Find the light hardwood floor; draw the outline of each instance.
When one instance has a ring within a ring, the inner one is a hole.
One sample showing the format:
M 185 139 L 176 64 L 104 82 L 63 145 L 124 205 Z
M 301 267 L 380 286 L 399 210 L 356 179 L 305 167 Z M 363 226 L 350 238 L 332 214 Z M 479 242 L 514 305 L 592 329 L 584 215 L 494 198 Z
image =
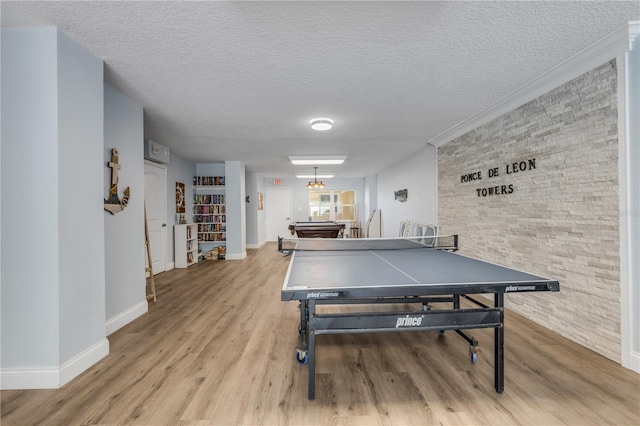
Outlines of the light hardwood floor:
M 280 291 L 289 260 L 278 253 L 273 243 L 251 251 L 243 261 L 205 261 L 186 270 L 173 270 L 157 276 L 158 302 L 150 304 L 148 313 L 110 336 L 110 355 L 59 390 L 1 391 L 1 425 L 47 424 L 54 425 L 96 424 L 195 425 L 224 424 L 350 425 L 511 424 L 640 425 L 640 376 L 509 311 L 506 317 L 505 394 L 496 394 L 493 388 L 493 339 L 492 330 L 473 330 L 472 334 L 480 341 L 478 364 L 470 364 L 466 342 L 451 333 L 439 337 L 436 333 L 396 333 L 318 336 L 316 400 L 307 400 L 307 367 L 296 364 L 293 351 L 297 344 L 297 302 L 280 302 Z

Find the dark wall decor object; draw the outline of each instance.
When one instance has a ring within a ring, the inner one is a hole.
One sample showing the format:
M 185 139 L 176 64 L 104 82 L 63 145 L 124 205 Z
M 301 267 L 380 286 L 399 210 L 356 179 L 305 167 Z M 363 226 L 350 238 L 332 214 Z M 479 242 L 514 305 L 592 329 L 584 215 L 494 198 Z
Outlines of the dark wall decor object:
M 395 199 L 399 201 L 400 202 L 405 202 L 407 199 L 408 192 L 407 189 L 403 189 L 394 192 Z

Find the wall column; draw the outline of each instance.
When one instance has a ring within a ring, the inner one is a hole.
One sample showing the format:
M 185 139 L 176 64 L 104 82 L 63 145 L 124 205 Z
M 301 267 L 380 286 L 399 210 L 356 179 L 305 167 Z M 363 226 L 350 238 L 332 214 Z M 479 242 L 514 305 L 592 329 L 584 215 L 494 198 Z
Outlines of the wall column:
M 107 355 L 109 346 L 105 336 L 104 226 L 101 197 L 103 181 L 103 62 L 53 27 L 6 29 L 2 29 L 2 156 L 1 179 L 2 184 L 1 229 L 2 234 L 1 285 L 1 355 L 0 376 L 2 389 L 58 388 Z
M 226 206 L 227 212 L 226 216 L 227 222 L 226 260 L 238 260 L 243 259 L 247 256 L 246 249 L 246 232 L 245 167 L 243 163 L 239 161 L 225 161 Z

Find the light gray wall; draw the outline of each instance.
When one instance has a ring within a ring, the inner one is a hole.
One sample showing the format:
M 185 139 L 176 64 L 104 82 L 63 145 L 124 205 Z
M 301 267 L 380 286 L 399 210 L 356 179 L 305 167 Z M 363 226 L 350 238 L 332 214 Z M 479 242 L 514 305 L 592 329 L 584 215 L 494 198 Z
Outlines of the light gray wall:
M 188 223 L 193 223 L 193 179 L 196 174 L 196 164 L 190 161 L 184 159 L 172 153 L 170 162 L 167 166 L 167 218 L 168 222 L 167 243 L 167 262 L 175 262 L 174 229 L 174 225 L 178 223 L 178 213 L 176 212 L 175 189 L 176 181 L 185 184 L 185 218 Z
M 111 150 L 116 147 L 119 151 L 118 194 L 121 197 L 125 188 L 130 187 L 131 195 L 127 208 L 113 216 L 102 209 L 101 216 L 104 222 L 106 281 L 105 287 L 106 299 L 106 319 L 109 324 L 117 317 L 138 305 L 146 302 L 145 257 L 144 210 L 144 183 L 143 134 L 143 111 L 142 107 L 108 84 L 104 84 L 105 107 L 104 116 L 104 146 L 101 151 L 102 191 L 106 199 L 111 182 L 111 168 L 105 166 L 111 159 Z M 111 333 L 116 330 L 120 325 L 108 328 Z
M 64 363 L 105 338 L 105 244 L 102 200 L 95 195 L 103 188 L 102 159 L 104 130 L 103 62 L 63 33 L 58 32 L 58 217 L 59 274 L 60 364 Z
M 101 200 L 94 195 L 102 192 L 103 100 L 103 65 L 101 61 L 54 28 L 2 29 L 2 315 L 2 370 L 18 370 L 25 382 L 53 386 L 60 384 L 50 380 L 67 381 L 84 368 L 82 360 L 106 355 L 108 344 L 105 339 L 104 250 L 104 229 Z M 31 373 L 37 369 L 49 371 L 51 375 Z M 70 364 L 62 371 L 61 366 L 72 359 L 81 360 Z
M 377 175 L 376 174 L 365 177 L 365 191 L 364 196 L 365 196 L 363 216 L 363 220 L 362 225 L 366 227 L 366 221 L 370 217 L 374 210 L 378 209 L 377 188 Z
M 225 176 L 225 165 L 224 161 L 219 163 L 196 163 L 196 176 Z
M 377 176 L 377 204 L 381 212 L 383 236 L 390 237 L 398 235 L 400 221 L 405 220 L 427 224 L 437 224 L 437 160 L 436 149 L 431 145 L 426 145 L 423 149 L 392 166 L 379 172 Z M 395 200 L 394 192 L 403 189 L 408 189 L 407 201 L 401 202 Z
M 243 163 L 239 161 L 225 161 L 225 168 L 226 218 L 227 233 L 226 252 L 226 258 L 230 260 L 236 260 L 246 258 L 246 210 L 245 193 L 246 189 L 245 182 L 245 167 Z
M 55 28 L 2 29 L 1 48 L 2 155 L 1 160 L 2 187 L 1 292 L 1 364 L 2 369 L 28 366 L 55 367 L 59 366 L 59 310 L 58 301 L 59 293 L 58 176 L 57 99 L 57 32 Z
M 246 240 L 247 248 L 257 248 L 266 241 L 264 209 L 258 211 L 258 192 L 264 194 L 264 179 L 255 173 L 246 172 L 246 196 L 249 196 L 249 203 L 246 204 Z
M 255 173 L 247 172 L 245 177 L 246 193 L 246 197 L 249 197 L 249 202 L 246 207 L 246 240 L 247 248 L 254 248 L 258 246 L 258 215 L 257 206 L 258 202 L 257 197 L 257 182 L 258 178 Z

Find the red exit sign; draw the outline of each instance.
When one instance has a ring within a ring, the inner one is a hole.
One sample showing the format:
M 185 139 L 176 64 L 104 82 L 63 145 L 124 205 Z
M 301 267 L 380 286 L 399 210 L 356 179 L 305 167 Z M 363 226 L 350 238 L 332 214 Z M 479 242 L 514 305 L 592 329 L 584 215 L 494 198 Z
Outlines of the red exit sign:
M 274 179 L 273 182 L 274 185 L 281 185 L 282 183 L 281 179 Z

